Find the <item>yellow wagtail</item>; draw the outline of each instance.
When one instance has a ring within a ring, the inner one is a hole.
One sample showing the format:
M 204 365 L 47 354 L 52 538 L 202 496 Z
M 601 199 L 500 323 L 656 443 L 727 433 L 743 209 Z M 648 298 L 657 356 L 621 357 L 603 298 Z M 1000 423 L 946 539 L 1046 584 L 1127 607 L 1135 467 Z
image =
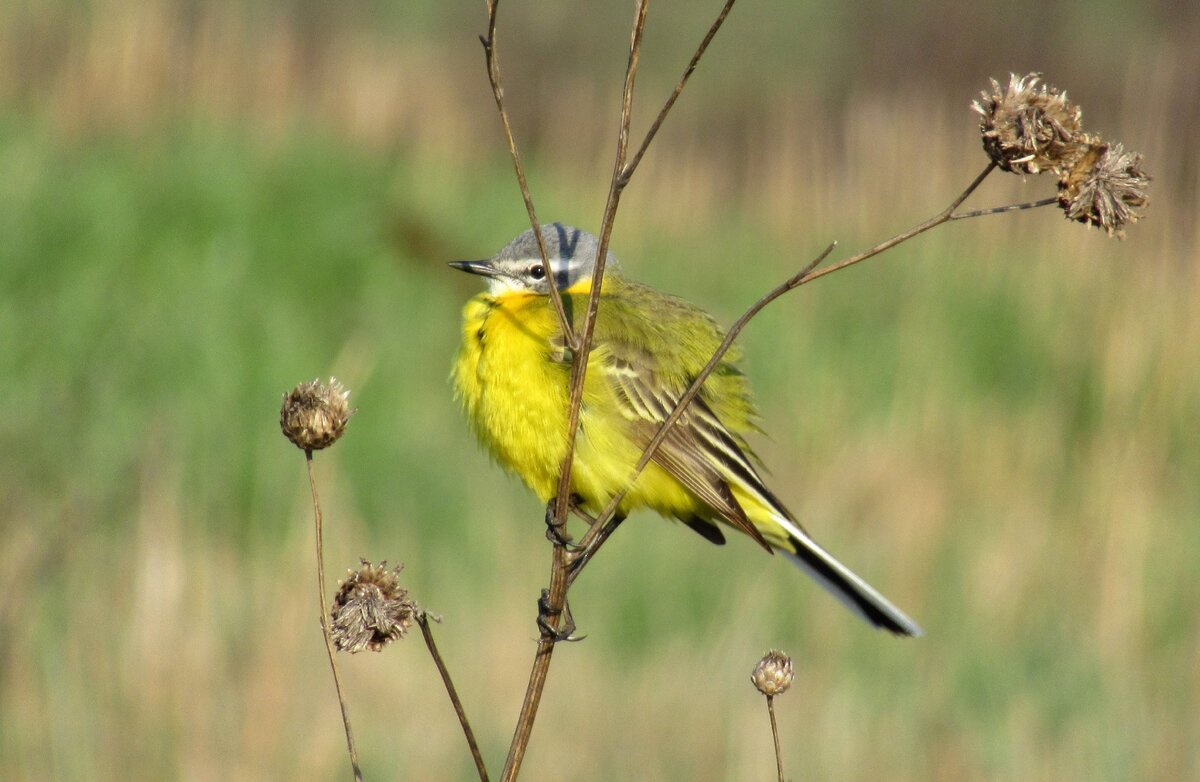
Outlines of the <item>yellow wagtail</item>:
M 555 223 L 541 227 L 552 274 L 547 278 L 532 229 L 521 234 L 489 260 L 453 262 L 455 268 L 488 278 L 488 288 L 465 305 L 463 341 L 452 373 L 457 395 L 478 438 L 504 467 L 516 473 L 545 503 L 554 496 L 565 453 L 570 363 L 557 314 L 549 301 L 550 278 L 561 292 L 565 309 L 577 327 L 582 323 L 599 244 L 594 236 L 578 229 Z M 922 630 L 898 608 L 818 545 L 763 483 L 744 435 L 758 429 L 756 412 L 747 382 L 729 353 L 686 410 L 620 504 L 620 516 L 644 506 L 682 522 L 714 543 L 725 543 L 718 521 L 744 532 L 769 549 L 780 550 L 843 603 L 873 625 L 900 635 L 917 636 Z M 596 512 L 623 488 L 649 440 L 724 338 L 711 316 L 684 300 L 623 278 L 611 252 L 607 260 L 584 390 L 571 487 L 583 508 Z

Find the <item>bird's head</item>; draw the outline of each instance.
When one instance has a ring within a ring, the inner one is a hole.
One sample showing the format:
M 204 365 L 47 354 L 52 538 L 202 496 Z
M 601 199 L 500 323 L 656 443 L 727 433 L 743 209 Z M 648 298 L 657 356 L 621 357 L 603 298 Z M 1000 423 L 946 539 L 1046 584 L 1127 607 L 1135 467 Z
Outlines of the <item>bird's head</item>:
M 554 280 L 558 289 L 564 291 L 581 283 L 590 282 L 595 268 L 598 246 L 597 237 L 580 229 L 558 223 L 541 225 L 541 234 L 552 274 L 547 276 L 533 230 L 526 230 L 511 241 L 492 258 L 485 260 L 451 262 L 451 267 L 488 278 L 489 289 L 493 294 L 512 293 L 549 294 L 550 277 Z M 618 260 L 609 252 L 605 264 L 606 273 L 617 270 Z

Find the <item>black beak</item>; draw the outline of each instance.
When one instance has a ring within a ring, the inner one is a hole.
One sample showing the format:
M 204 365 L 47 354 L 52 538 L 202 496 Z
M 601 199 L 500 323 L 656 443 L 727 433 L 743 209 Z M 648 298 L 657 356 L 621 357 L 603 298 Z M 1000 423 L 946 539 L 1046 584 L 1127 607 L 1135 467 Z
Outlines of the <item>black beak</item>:
M 472 274 L 490 277 L 497 276 L 498 273 L 489 260 L 471 260 L 467 261 L 459 261 L 449 262 L 449 266 L 458 270 Z

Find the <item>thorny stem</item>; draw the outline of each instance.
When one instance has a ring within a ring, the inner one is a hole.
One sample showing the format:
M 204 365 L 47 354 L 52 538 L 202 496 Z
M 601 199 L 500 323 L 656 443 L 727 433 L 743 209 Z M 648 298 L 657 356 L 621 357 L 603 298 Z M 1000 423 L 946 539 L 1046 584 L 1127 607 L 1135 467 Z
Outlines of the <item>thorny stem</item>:
M 352 733 L 347 703 L 344 696 L 342 683 L 336 660 L 335 651 L 329 624 L 329 614 L 325 599 L 326 594 L 323 558 L 322 516 L 319 500 L 311 449 L 305 451 L 306 463 L 312 498 L 314 514 L 317 575 L 321 628 L 339 702 L 354 779 L 359 782 L 363 779 L 358 756 Z
M 488 774 L 481 753 L 461 702 L 458 696 L 450 675 L 438 650 L 432 634 L 427 613 L 421 612 L 417 619 L 427 647 L 433 659 L 441 677 L 466 738 L 481 782 L 489 782 Z
M 539 222 L 504 102 L 500 68 L 496 50 L 496 25 L 499 0 L 487 0 L 488 19 L 488 35 L 479 37 L 485 53 L 486 65 L 494 99 L 499 113 L 518 182 L 543 265 L 550 277 L 550 266 Z M 566 345 L 574 351 L 578 346 L 577 337 L 565 312 L 561 294 L 555 286 L 550 285 L 550 296 L 562 329 Z
M 766 701 L 769 714 L 774 743 L 775 756 L 777 764 L 778 782 L 785 782 L 782 762 L 780 741 L 775 713 L 773 706 L 773 695 L 766 695 Z

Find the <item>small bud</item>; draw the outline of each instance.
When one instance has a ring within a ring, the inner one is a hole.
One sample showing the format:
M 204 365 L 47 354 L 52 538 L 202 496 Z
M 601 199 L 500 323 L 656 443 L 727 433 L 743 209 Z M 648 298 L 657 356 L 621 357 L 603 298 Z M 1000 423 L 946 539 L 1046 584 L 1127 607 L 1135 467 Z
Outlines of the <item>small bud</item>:
M 420 609 L 399 584 L 400 564 L 389 572 L 385 561 L 376 566 L 364 559 L 359 571 L 350 571 L 348 576 L 340 585 L 331 610 L 332 627 L 331 632 L 337 650 L 355 653 L 365 650 L 380 652 L 385 645 L 403 637 L 420 613 Z
M 982 99 L 973 103 L 972 108 L 982 116 L 980 127 L 984 149 L 992 160 L 1005 171 L 1023 174 L 1037 174 L 1047 170 L 1062 171 L 1070 162 L 1082 136 L 1081 110 L 1055 87 L 1040 82 L 1040 75 L 1032 73 L 1022 77 L 1010 73 L 1010 82 L 1003 91 L 996 80 L 991 80 L 992 92 L 982 91 Z
M 752 673 L 751 680 L 755 687 L 763 694 L 769 697 L 781 694 L 789 689 L 794 679 L 793 663 L 790 657 L 782 651 L 770 650 L 759 662 Z
M 1147 204 L 1146 190 L 1150 179 L 1142 170 L 1142 156 L 1138 153 L 1125 151 L 1122 144 L 1089 138 L 1069 169 L 1060 176 L 1058 200 L 1068 219 L 1102 228 L 1111 236 L 1124 237 L 1123 226 L 1137 221 L 1142 215 L 1135 210 Z
M 356 411 L 349 409 L 348 398 L 350 391 L 346 389 L 334 378 L 330 378 L 329 385 L 325 385 L 316 380 L 301 384 L 284 396 L 280 416 L 280 424 L 284 435 L 299 448 L 308 451 L 323 449 L 335 443 L 342 435 L 350 418 Z

